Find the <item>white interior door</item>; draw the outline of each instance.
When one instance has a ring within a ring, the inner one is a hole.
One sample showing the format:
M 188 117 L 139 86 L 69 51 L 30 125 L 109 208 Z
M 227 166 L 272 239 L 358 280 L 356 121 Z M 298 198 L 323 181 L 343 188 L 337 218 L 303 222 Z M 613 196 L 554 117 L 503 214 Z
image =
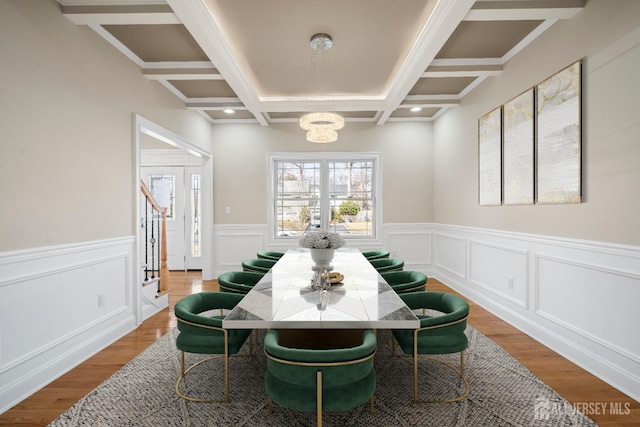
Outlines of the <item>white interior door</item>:
M 183 167 L 141 167 L 141 178 L 147 185 L 151 193 L 160 205 L 167 208 L 166 224 L 167 226 L 167 262 L 169 270 L 186 270 L 185 257 L 185 168 Z

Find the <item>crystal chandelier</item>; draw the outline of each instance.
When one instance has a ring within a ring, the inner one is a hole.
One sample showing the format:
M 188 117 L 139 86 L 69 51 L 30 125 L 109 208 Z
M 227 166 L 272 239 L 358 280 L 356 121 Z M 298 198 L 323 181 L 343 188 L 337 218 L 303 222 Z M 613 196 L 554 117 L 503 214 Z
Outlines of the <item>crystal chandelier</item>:
M 337 130 L 343 129 L 344 121 L 343 117 L 338 114 L 329 112 L 313 112 L 305 115 L 300 118 L 300 127 L 307 131 L 306 136 L 308 141 L 316 143 L 327 143 L 336 141 L 338 137 Z M 320 33 L 312 36 L 310 44 L 311 48 L 315 51 L 324 51 L 330 49 L 334 43 L 329 35 Z
M 300 127 L 307 131 L 306 137 L 308 141 L 316 143 L 327 143 L 336 141 L 338 136 L 336 131 L 344 127 L 344 121 L 343 117 L 335 113 L 325 112 L 314 112 L 302 116 L 300 120 Z

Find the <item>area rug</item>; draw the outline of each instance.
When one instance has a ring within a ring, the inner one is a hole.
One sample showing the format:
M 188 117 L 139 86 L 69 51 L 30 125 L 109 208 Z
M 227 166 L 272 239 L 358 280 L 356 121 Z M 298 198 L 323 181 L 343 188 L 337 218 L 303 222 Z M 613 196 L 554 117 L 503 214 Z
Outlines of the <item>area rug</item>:
M 325 412 L 323 420 L 325 426 L 537 426 L 596 426 L 594 422 L 580 413 L 499 346 L 468 325 L 469 348 L 466 352 L 466 373 L 472 390 L 468 398 L 460 402 L 441 404 L 413 404 L 413 364 L 410 357 L 392 357 L 387 331 L 377 331 L 378 347 L 375 364 L 377 380 L 374 413 L 367 404 L 347 411 Z M 313 426 L 316 422 L 316 413 L 290 410 L 274 404 L 270 414 L 264 386 L 266 361 L 261 344 L 264 332 L 260 333 L 250 358 L 247 342 L 240 356 L 233 356 L 230 361 L 230 402 L 226 404 L 190 402 L 176 397 L 174 386 L 179 374 L 179 353 L 174 344 L 178 331 L 174 329 L 168 333 L 51 423 L 52 427 L 75 426 L 193 426 Z M 419 386 L 422 400 L 452 397 L 464 389 L 459 377 L 439 363 L 426 359 L 420 361 Z M 185 381 L 183 390 L 192 395 L 213 398 L 223 397 L 223 361 L 218 359 L 200 365 L 191 375 L 195 381 Z M 459 355 L 437 356 L 455 366 L 459 363 Z M 187 363 L 203 356 L 187 355 Z

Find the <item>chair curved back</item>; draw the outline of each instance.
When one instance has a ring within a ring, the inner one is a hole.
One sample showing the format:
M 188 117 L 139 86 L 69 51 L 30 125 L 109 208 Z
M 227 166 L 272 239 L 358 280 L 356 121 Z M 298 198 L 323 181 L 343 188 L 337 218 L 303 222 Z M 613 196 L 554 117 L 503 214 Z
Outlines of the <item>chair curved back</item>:
M 453 294 L 441 292 L 411 292 L 398 295 L 413 310 L 421 308 L 435 310 L 442 313 L 441 315 L 418 315 L 420 322 L 420 328 L 413 330 L 392 330 L 393 335 L 405 354 L 412 354 L 414 359 L 414 401 L 425 403 L 439 403 L 460 401 L 470 394 L 470 385 L 465 375 L 464 364 L 464 352 L 468 346 L 468 340 L 465 333 L 469 311 L 469 305 L 464 299 Z M 456 397 L 437 400 L 418 400 L 418 354 L 447 354 L 460 352 L 460 371 L 450 365 L 441 361 L 446 366 L 453 370 L 461 379 L 464 386 L 464 391 Z
M 404 261 L 400 259 L 392 258 L 384 258 L 378 259 L 370 260 L 371 265 L 380 273 L 386 272 L 399 271 L 403 270 L 404 265 Z
M 223 315 L 210 314 L 205 316 L 201 314 L 209 311 L 222 309 L 231 310 L 239 303 L 244 295 L 221 292 L 202 292 L 184 297 L 175 304 L 174 311 L 178 321 L 178 328 L 180 332 L 176 340 L 176 345 L 178 349 L 185 352 L 201 354 L 225 354 L 225 331 L 228 336 L 228 354 L 234 354 L 238 352 L 251 332 L 251 330 L 223 330 L 222 325 Z
M 257 258 L 260 259 L 274 260 L 276 261 L 280 259 L 284 254 L 284 252 L 276 251 L 269 251 L 263 250 L 257 252 Z
M 361 253 L 369 260 L 388 258 L 390 257 L 390 252 L 386 250 L 373 250 L 369 251 L 365 251 Z
M 219 275 L 217 280 L 221 291 L 227 292 L 247 294 L 260 280 L 264 276 L 262 273 L 258 273 L 247 271 L 233 271 L 229 272 L 226 272 Z
M 223 309 L 230 310 L 234 308 L 244 296 L 238 293 L 212 292 L 202 292 L 184 297 L 175 304 L 174 311 L 178 321 L 178 328 L 180 332 L 176 339 L 176 347 L 181 351 L 180 364 L 180 374 L 175 386 L 175 392 L 181 398 L 192 401 L 201 402 L 228 402 L 229 396 L 229 355 L 238 353 L 252 332 L 251 330 L 227 330 L 222 327 L 222 321 L 225 316 L 217 310 Z M 216 357 L 224 357 L 224 399 L 207 399 L 189 396 L 181 392 L 181 384 L 189 372 L 195 367 Z M 199 354 L 212 354 L 217 355 L 199 361 L 193 364 L 186 370 L 185 365 L 185 352 Z M 252 350 L 250 341 L 249 355 Z
M 277 261 L 273 260 L 261 259 L 250 259 L 242 261 L 242 265 L 243 271 L 248 271 L 257 273 L 266 274 L 274 266 Z
M 464 332 L 467 325 L 467 317 L 469 313 L 469 304 L 462 298 L 450 293 L 433 292 L 417 292 L 401 294 L 400 298 L 413 310 L 422 308 L 434 310 L 444 313 L 441 315 L 432 317 L 419 315 L 420 323 L 417 349 L 419 354 L 444 354 L 460 352 L 466 349 L 468 345 L 468 341 Z M 394 336 L 405 354 L 412 354 L 414 350 L 413 342 L 414 330 L 393 330 Z
M 365 330 L 362 335 L 362 343 L 353 347 L 322 349 L 298 348 L 281 345 L 279 341 L 279 331 L 270 329 L 264 340 L 264 350 L 267 356 L 266 391 L 272 401 L 287 408 L 299 410 L 319 410 L 319 421 L 323 410 L 341 410 L 353 408 L 370 400 L 374 394 L 376 382 L 373 360 L 376 349 L 376 337 L 372 330 Z M 320 373 L 320 386 L 318 386 L 318 373 Z M 318 390 L 322 394 L 318 402 Z
M 428 278 L 424 273 L 416 271 L 407 271 L 402 271 L 384 272 L 380 274 L 390 286 L 398 293 L 402 293 L 420 291 L 426 290 L 426 285 Z

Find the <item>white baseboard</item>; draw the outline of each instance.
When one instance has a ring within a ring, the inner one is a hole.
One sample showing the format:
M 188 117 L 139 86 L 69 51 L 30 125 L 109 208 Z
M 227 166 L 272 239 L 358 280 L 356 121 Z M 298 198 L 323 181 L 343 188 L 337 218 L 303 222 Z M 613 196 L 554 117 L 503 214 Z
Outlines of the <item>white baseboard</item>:
M 2 340 L 0 347 L 0 414 L 134 329 L 139 324 L 134 307 L 140 303 L 139 293 L 133 283 L 133 237 L 126 237 L 4 253 L 0 253 L 0 333 Z

